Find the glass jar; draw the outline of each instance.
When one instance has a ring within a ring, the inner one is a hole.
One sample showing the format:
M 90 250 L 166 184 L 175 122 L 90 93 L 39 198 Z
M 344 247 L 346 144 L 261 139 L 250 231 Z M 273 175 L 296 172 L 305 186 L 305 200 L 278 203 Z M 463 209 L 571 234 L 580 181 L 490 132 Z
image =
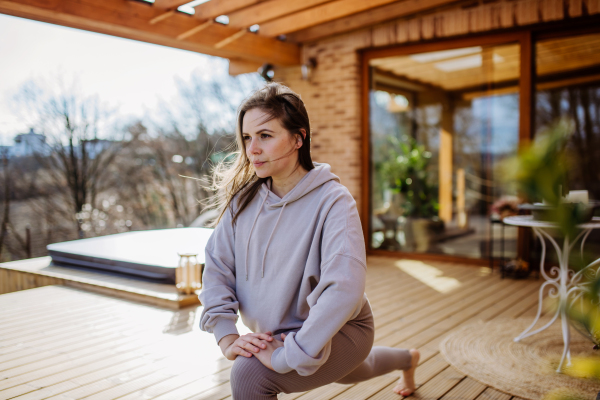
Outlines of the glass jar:
M 198 262 L 197 258 L 197 254 L 189 253 L 177 253 L 180 257 L 179 263 L 176 269 L 176 286 L 179 293 L 188 295 L 193 294 L 202 287 L 202 275 L 203 265 Z

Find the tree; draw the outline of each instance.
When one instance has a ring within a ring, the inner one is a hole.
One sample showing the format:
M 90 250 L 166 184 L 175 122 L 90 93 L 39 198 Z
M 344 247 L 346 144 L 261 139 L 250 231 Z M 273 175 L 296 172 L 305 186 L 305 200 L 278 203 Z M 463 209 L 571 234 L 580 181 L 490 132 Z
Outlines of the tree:
M 85 203 L 96 207 L 99 193 L 106 189 L 112 171 L 111 167 L 123 149 L 131 145 L 137 139 L 131 133 L 118 128 L 113 118 L 114 112 L 101 104 L 97 97 L 90 97 L 83 95 L 77 83 L 65 84 L 64 77 L 58 76 L 53 81 L 53 85 L 43 80 L 31 80 L 22 86 L 16 97 L 23 110 L 27 110 L 31 121 L 47 138 L 44 150 L 36 152 L 35 157 L 47 174 L 48 182 L 40 188 L 40 198 L 49 201 L 47 190 L 58 189 L 55 193 L 62 199 L 52 204 L 61 217 L 72 223 L 80 237 L 84 236 L 81 219 L 75 217 L 82 212 Z
M 127 159 L 135 160 L 135 164 L 125 168 L 129 172 L 121 177 L 128 181 L 119 187 L 129 187 L 127 197 L 138 199 L 146 204 L 146 210 L 168 209 L 169 221 L 160 221 L 167 226 L 187 226 L 204 210 L 203 201 L 213 194 L 206 190 L 213 166 L 231 150 L 235 140 L 235 122 L 237 107 L 252 90 L 262 86 L 263 82 L 258 74 L 254 74 L 232 77 L 225 73 L 215 75 L 208 79 L 193 73 L 189 81 L 178 80 L 179 95 L 177 99 L 169 104 L 163 103 L 161 107 L 162 115 L 157 116 L 160 122 L 155 122 L 154 133 L 150 134 L 147 128 L 141 123 L 131 128 L 143 131 L 143 138 Z M 155 217 L 151 214 L 140 216 L 148 221 Z

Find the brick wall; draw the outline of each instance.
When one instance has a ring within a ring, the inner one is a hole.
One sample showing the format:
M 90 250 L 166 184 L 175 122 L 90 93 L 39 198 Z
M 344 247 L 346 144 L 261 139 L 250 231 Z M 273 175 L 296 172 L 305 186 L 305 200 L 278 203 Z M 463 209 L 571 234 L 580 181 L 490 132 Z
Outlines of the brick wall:
M 308 45 L 303 48 L 306 59 L 313 57 L 317 59 L 317 67 L 313 72 L 310 82 L 301 79 L 301 69 L 297 67 L 276 70 L 277 78 L 301 95 L 311 119 L 312 140 L 311 144 L 313 161 L 330 163 L 332 171 L 340 177 L 342 182 L 350 191 L 360 207 L 361 179 L 361 91 L 360 60 L 356 49 L 368 47 L 364 40 L 366 36 L 362 34 L 340 36 Z
M 571 19 L 600 13 L 600 0 L 512 0 L 457 7 L 399 20 L 305 44 L 302 49 L 304 61 L 314 56 L 318 63 L 310 82 L 301 80 L 301 71 L 299 67 L 285 68 L 276 70 L 276 79 L 284 83 L 301 95 L 307 107 L 311 120 L 313 135 L 312 147 L 313 161 L 330 163 L 333 170 L 356 199 L 360 211 L 361 203 L 361 86 L 360 58 L 357 51 L 361 49 L 428 40 L 489 31 L 499 32 L 503 29 L 564 19 Z

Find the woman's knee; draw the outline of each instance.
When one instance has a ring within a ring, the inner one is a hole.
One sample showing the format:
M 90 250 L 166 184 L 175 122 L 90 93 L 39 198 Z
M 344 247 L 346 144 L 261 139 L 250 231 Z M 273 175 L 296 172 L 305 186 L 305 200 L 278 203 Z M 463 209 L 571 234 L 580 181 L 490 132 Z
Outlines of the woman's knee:
M 242 356 L 238 356 L 235 361 L 231 370 L 230 380 L 233 398 L 236 399 L 257 399 L 270 398 L 269 395 L 277 395 L 268 387 L 270 386 L 266 375 L 269 371 L 257 358 L 253 357 L 247 358 Z
M 237 383 L 242 383 L 252 381 L 257 369 L 257 363 L 260 364 L 260 361 L 254 357 L 246 358 L 248 357 L 238 356 L 235 360 L 233 366 L 231 370 L 231 374 L 230 379 L 232 384 Z

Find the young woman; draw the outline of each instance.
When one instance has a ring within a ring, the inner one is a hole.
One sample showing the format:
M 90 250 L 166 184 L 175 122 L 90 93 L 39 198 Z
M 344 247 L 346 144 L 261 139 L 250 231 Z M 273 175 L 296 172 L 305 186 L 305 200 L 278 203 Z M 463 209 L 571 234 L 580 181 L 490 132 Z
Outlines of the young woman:
M 204 307 L 201 317 L 201 329 L 213 334 L 225 357 L 234 361 L 230 380 L 233 398 L 239 400 L 276 399 L 278 394 L 305 391 L 334 382 L 346 384 L 359 382 L 396 370 L 403 370 L 403 375 L 394 391 L 407 397 L 415 390 L 414 372 L 419 360 L 419 351 L 373 346 L 374 328 L 370 305 L 364 292 L 366 269 L 365 243 L 355 201 L 327 164 L 312 162 L 310 152 L 310 123 L 305 107 L 299 96 L 283 85 L 271 83 L 255 93 L 240 106 L 236 128 L 239 151 L 233 164 L 222 164 L 215 173 L 222 213 L 207 246 L 201 301 Z M 240 336 L 235 325 L 239 312 L 244 323 L 253 333 Z

